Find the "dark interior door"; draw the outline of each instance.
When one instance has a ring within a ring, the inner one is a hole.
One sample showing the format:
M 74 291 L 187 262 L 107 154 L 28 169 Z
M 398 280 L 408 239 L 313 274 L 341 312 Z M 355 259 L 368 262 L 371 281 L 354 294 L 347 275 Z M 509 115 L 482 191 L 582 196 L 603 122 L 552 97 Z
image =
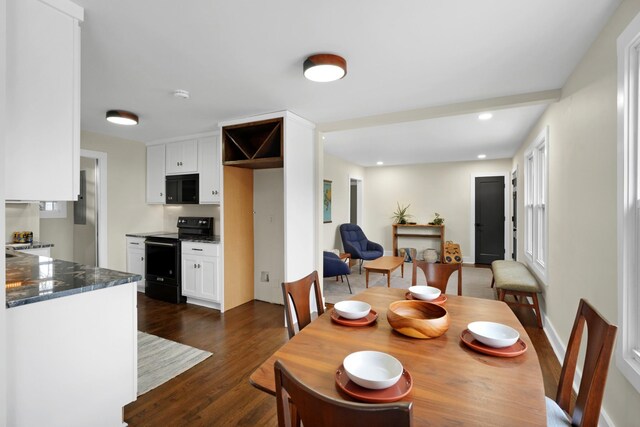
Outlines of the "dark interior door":
M 504 225 L 505 221 L 504 212 L 504 198 L 505 184 L 503 175 L 493 177 L 479 177 L 475 179 L 475 262 L 478 264 L 490 264 L 493 260 L 504 259 L 505 250 L 504 243 Z

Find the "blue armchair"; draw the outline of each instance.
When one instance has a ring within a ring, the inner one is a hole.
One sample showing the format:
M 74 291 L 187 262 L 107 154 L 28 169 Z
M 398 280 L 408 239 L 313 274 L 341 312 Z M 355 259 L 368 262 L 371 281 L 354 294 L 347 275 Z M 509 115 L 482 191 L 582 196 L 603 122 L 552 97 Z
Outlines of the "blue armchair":
M 331 252 L 323 251 L 323 277 L 334 277 L 343 276 L 346 278 L 350 293 L 352 292 L 350 285 L 348 276 L 351 272 L 349 267 L 347 263 L 340 259 L 339 256 Z
M 352 259 L 360 259 L 360 274 L 361 272 L 363 260 L 374 260 L 383 256 L 383 247 L 379 244 L 368 240 L 367 238 L 359 226 L 354 224 L 342 224 L 340 227 L 340 232 L 345 252 L 350 253 Z

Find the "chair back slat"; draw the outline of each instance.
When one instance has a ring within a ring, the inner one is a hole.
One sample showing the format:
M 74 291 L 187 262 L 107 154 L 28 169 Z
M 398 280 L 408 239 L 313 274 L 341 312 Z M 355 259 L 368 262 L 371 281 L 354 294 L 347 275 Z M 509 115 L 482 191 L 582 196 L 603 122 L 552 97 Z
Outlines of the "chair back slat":
M 278 426 L 283 427 L 301 426 L 301 422 L 306 427 L 347 426 L 385 427 L 390 426 L 399 427 L 412 426 L 412 402 L 404 402 L 381 404 L 368 404 L 344 401 L 325 396 L 308 387 L 290 373 L 281 361 L 277 360 L 274 365 L 277 406 Z
M 438 288 L 443 293 L 445 293 L 450 276 L 456 271 L 458 271 L 458 295 L 461 295 L 461 264 L 455 264 L 429 263 L 423 260 L 413 260 L 413 269 L 412 284 L 413 286 L 417 285 L 417 270 L 418 268 L 422 270 L 426 279 L 426 283 L 430 286 Z
M 584 329 L 587 328 L 587 344 L 581 382 L 572 416 L 572 424 L 578 426 L 597 426 L 602 402 L 607 375 L 616 335 L 617 327 L 612 325 L 585 300 L 581 299 L 567 348 L 560 377 L 556 398 L 557 405 L 566 412 L 570 414 L 571 395 L 573 382 Z
M 324 313 L 324 308 L 320 288 L 319 280 L 317 271 L 313 271 L 312 273 L 303 278 L 293 282 L 282 282 L 283 299 L 289 337 L 292 338 L 296 333 L 294 325 L 293 312 L 297 320 L 298 330 L 301 330 L 311 322 L 310 292 L 313 285 L 318 316 Z

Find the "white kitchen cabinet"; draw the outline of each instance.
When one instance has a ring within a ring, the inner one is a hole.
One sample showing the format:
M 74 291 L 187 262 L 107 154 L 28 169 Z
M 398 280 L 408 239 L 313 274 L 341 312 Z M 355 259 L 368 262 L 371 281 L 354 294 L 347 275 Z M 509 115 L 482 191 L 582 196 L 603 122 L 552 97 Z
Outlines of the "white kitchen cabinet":
M 51 257 L 51 248 L 49 247 L 44 247 L 40 248 L 20 249 L 17 250 L 20 252 L 26 253 L 28 254 L 40 256 Z
M 79 192 L 80 130 L 80 24 L 83 19 L 83 9 L 68 0 L 7 0 L 7 28 L 6 95 L 7 99 L 4 171 L 7 184 L 5 198 L 9 200 L 76 200 Z M 27 166 L 30 173 L 23 173 Z
M 199 182 L 199 204 L 209 204 L 220 203 L 220 148 L 218 138 L 214 136 L 202 138 L 198 141 L 198 160 Z
M 138 274 L 142 276 L 142 280 L 138 282 L 138 292 L 144 292 L 146 271 L 145 266 L 145 238 L 127 236 L 126 240 L 127 242 L 127 272 Z
M 220 309 L 220 280 L 219 276 L 220 270 L 219 244 L 192 242 L 182 242 L 182 295 L 187 297 L 189 303 L 206 306 L 211 308 Z
M 147 188 L 146 199 L 148 204 L 165 204 L 165 147 L 164 143 L 159 145 L 152 145 L 147 147 Z
M 198 140 L 194 140 L 166 143 L 166 165 L 165 170 L 167 175 L 194 173 L 198 173 Z

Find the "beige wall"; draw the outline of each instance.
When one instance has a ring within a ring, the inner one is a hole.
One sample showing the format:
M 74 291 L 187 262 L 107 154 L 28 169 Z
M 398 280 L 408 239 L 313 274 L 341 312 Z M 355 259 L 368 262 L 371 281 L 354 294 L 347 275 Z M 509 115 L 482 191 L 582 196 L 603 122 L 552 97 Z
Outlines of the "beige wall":
M 365 172 L 365 168 L 345 161 L 325 153 L 324 156 L 323 174 L 322 179 L 332 181 L 332 223 L 327 223 L 322 225 L 322 250 L 337 248 L 342 250 L 342 244 L 339 232 L 339 225 L 350 222 L 350 178 L 364 179 Z
M 13 238 L 13 232 L 18 231 L 29 231 L 33 232 L 34 240 L 42 240 L 40 235 L 39 212 L 39 205 L 36 203 L 5 203 L 5 242 L 11 243 Z
M 54 245 L 51 249 L 51 257 L 54 258 L 69 261 L 74 261 L 74 248 L 73 239 L 74 219 L 73 212 L 74 202 L 67 202 L 67 216 L 64 218 L 44 218 L 40 219 L 40 234 L 42 242 L 53 243 Z
M 409 220 L 424 224 L 432 221 L 437 211 L 445 220 L 445 240 L 452 240 L 459 243 L 466 261 L 473 253 L 471 246 L 471 195 L 472 175 L 505 174 L 509 177 L 511 172 L 511 159 L 497 160 L 412 165 L 406 166 L 372 167 L 366 169 L 364 184 L 364 230 L 368 238 L 381 244 L 386 251 L 392 251 L 392 214 L 397 208 L 397 202 L 401 205 L 411 205 L 408 211 L 413 217 Z M 404 238 L 398 247 L 413 247 L 420 249 L 439 246 L 437 239 L 412 239 Z M 510 248 L 506 247 L 506 253 L 510 254 Z
M 564 86 L 561 100 L 549 107 L 529 136 L 513 161 L 523 171 L 523 155 L 526 148 L 545 126 L 549 125 L 549 232 L 548 282 L 544 290 L 548 320 L 546 327 L 555 330 L 566 347 L 580 298 L 586 298 L 607 318 L 614 323 L 618 322 L 617 300 L 616 181 L 617 131 L 616 127 L 617 67 L 616 39 L 629 22 L 640 10 L 640 0 L 624 1 Z M 621 374 L 612 360 L 606 387 L 603 408 L 617 426 L 637 425 L 640 414 L 640 395 Z M 523 253 L 523 227 L 519 227 L 519 254 Z M 522 197 L 519 201 L 519 223 L 523 224 Z M 519 194 L 523 194 L 521 181 Z
M 146 146 L 142 143 L 89 132 L 82 132 L 81 141 L 81 147 L 85 149 L 107 153 L 108 175 L 107 190 L 108 204 L 108 263 L 107 268 L 118 270 L 126 270 L 126 256 L 125 233 L 139 232 L 162 231 L 164 226 L 163 205 L 147 205 L 145 200 L 146 196 Z

